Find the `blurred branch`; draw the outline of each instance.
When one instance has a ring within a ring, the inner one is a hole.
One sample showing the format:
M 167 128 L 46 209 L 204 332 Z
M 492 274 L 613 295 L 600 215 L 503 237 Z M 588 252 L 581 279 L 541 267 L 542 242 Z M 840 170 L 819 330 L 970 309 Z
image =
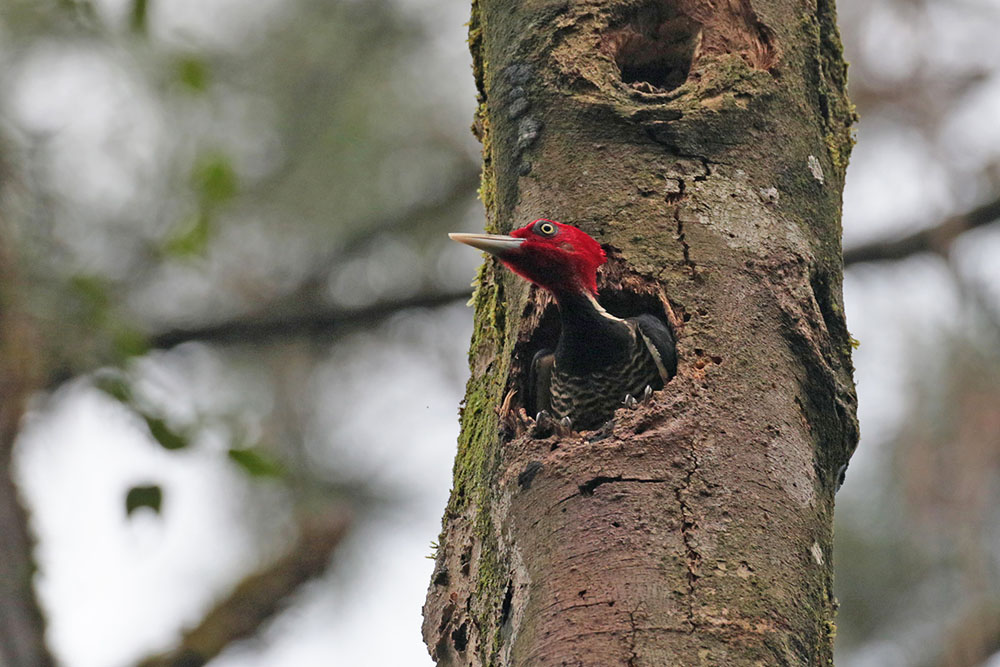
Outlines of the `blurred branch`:
M 963 272 L 961 268 L 952 260 L 948 264 L 953 277 L 962 295 L 976 310 L 982 317 L 995 335 L 1000 335 L 1000 315 L 992 297 L 989 293 L 987 286 L 978 281 L 973 277 Z
M 948 250 L 955 239 L 966 231 L 990 224 L 1000 219 L 1000 197 L 965 212 L 947 219 L 935 226 L 917 231 L 896 239 L 876 241 L 844 250 L 844 265 L 848 266 L 855 263 L 902 259 L 921 252 L 935 252 L 943 254 Z
M 356 231 L 345 234 L 336 254 L 343 255 L 357 252 L 369 242 L 375 239 L 377 235 L 415 226 L 421 222 L 447 217 L 456 206 L 462 203 L 471 201 L 480 180 L 480 166 L 478 161 L 474 163 L 470 160 L 463 160 L 465 163 L 448 187 L 440 196 L 415 204 L 397 214 L 363 226 Z
M 410 308 L 433 308 L 470 298 L 470 291 L 463 289 L 421 294 L 378 303 L 355 309 L 327 308 L 301 313 L 285 315 L 268 312 L 243 317 L 198 327 L 175 329 L 151 336 L 149 340 L 150 347 L 162 349 L 170 348 L 185 342 L 196 341 L 216 343 L 243 344 L 264 343 L 294 338 L 327 336 L 334 329 L 346 327 L 370 327 L 398 312 Z
M 425 222 L 436 220 L 455 219 L 456 207 L 471 201 L 479 181 L 479 165 L 468 162 L 452 180 L 446 190 L 436 197 L 416 203 L 394 215 L 361 223 L 342 233 L 335 250 L 324 254 L 290 297 L 299 301 L 313 302 L 329 282 L 332 272 L 330 268 L 340 266 L 349 256 L 359 254 L 384 234 L 399 232 L 415 237 L 413 230 Z
M 989 81 L 992 72 L 984 67 L 974 67 L 970 70 L 941 72 L 917 69 L 912 76 L 898 81 L 887 82 L 876 74 L 867 71 L 851 78 L 850 94 L 853 103 L 857 105 L 863 117 L 880 114 L 891 116 L 897 123 L 902 119 L 909 121 L 907 126 L 920 132 L 931 142 L 940 134 L 942 124 L 956 108 L 956 101 L 967 95 Z
M 995 602 L 981 600 L 971 604 L 953 621 L 950 635 L 946 636 L 940 658 L 936 663 L 939 667 L 979 667 L 986 664 L 989 658 L 1000 650 L 1000 609 Z
M 197 627 L 185 633 L 180 645 L 164 654 L 148 658 L 139 663 L 139 667 L 197 667 L 206 663 L 235 641 L 249 637 L 256 633 L 266 621 L 278 612 L 285 600 L 303 584 L 322 574 L 327 568 L 332 552 L 345 536 L 351 520 L 346 512 L 339 512 L 322 520 L 303 522 L 299 539 L 290 552 L 271 565 L 243 579 L 227 598 L 223 600 L 207 613 Z
M 21 298 L 12 251 L 7 245 L 6 229 L 0 220 L 0 536 L 0 664 L 6 667 L 48 667 L 54 663 L 44 641 L 45 624 L 33 587 L 35 564 L 33 553 L 34 541 L 29 530 L 27 513 L 19 498 L 11 463 L 14 446 L 29 396 L 37 386 L 39 378 L 36 337 L 19 307 Z

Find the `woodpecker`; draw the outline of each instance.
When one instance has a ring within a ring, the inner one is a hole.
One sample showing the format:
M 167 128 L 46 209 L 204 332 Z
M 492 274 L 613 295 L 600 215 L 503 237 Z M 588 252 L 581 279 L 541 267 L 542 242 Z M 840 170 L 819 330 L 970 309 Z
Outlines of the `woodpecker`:
M 564 429 L 589 430 L 605 423 L 622 404 L 634 408 L 640 400 L 646 400 L 676 374 L 675 340 L 666 324 L 650 313 L 624 319 L 611 315 L 597 301 L 596 271 L 607 260 L 604 251 L 594 239 L 576 227 L 546 219 L 538 219 L 508 235 L 451 233 L 449 238 L 493 254 L 513 272 L 550 292 L 557 303 L 562 327 L 555 350 L 543 349 L 534 355 L 529 374 L 528 409 L 536 411 L 538 423 L 554 417 Z

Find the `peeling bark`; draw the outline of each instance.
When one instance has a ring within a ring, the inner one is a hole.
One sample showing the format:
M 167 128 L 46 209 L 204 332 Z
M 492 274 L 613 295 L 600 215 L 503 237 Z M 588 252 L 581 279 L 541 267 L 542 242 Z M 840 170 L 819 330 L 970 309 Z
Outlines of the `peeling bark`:
M 799 0 L 592 0 L 474 0 L 469 39 L 481 102 L 473 128 L 483 143 L 482 197 L 490 231 L 506 231 L 540 216 L 578 225 L 604 244 L 610 259 L 599 278 L 603 305 L 621 317 L 661 309 L 678 336 L 679 375 L 637 411 L 619 411 L 611 428 L 537 440 L 520 408 L 524 376 L 534 350 L 557 335 L 552 300 L 489 261 L 480 272 L 475 296 L 476 322 L 454 483 L 424 614 L 424 638 L 441 665 L 825 665 L 833 662 L 832 515 L 837 476 L 856 445 L 857 427 L 849 339 L 843 316 L 840 205 L 853 117 L 832 2 Z

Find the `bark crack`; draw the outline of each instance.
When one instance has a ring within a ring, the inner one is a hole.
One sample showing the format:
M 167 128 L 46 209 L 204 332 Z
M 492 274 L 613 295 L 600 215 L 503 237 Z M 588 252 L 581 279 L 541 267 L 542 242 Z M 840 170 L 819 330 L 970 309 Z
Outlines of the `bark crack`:
M 690 271 L 692 278 L 696 276 L 697 268 L 696 263 L 691 259 L 690 245 L 686 239 L 683 219 L 681 213 L 680 202 L 686 197 L 687 183 L 684 177 L 672 175 L 669 181 L 675 184 L 665 195 L 664 200 L 672 209 L 672 213 L 676 228 L 676 236 L 682 247 L 683 261 Z M 692 174 L 691 179 L 695 183 L 705 181 L 712 175 L 709 160 L 701 157 L 693 156 L 700 164 L 703 172 Z
M 607 477 L 609 476 L 597 476 L 578 486 L 580 495 L 585 496 L 593 495 L 595 489 L 600 486 L 607 483 L 625 482 L 644 483 L 662 483 L 668 481 L 665 479 L 653 478 L 649 479 L 639 478 L 633 478 L 621 476 Z
M 702 557 L 695 547 L 693 537 L 693 532 L 698 526 L 692 509 L 685 498 L 690 492 L 692 480 L 700 465 L 695 453 L 692 448 L 687 455 L 690 465 L 685 472 L 685 476 L 681 485 L 676 488 L 675 495 L 681 511 L 681 536 L 685 551 L 685 555 L 688 572 L 687 601 L 687 620 L 690 625 L 690 632 L 694 632 L 698 626 L 695 620 L 694 603 L 694 594 L 696 582 L 700 577 Z
M 699 174 L 695 175 L 693 179 L 695 182 L 699 182 L 706 181 L 712 174 L 710 166 L 710 162 L 708 159 L 701 157 L 696 158 L 700 161 L 702 166 L 704 170 L 704 174 Z
M 636 667 L 636 662 L 638 659 L 638 654 L 636 648 L 636 638 L 638 631 L 638 629 L 635 618 L 635 612 L 631 611 L 628 614 L 630 626 L 629 637 L 629 656 L 626 665 L 629 667 Z
M 696 274 L 696 265 L 690 256 L 690 244 L 685 240 L 684 224 L 680 214 L 680 206 L 675 206 L 673 213 L 676 224 L 676 231 L 677 237 L 682 247 L 683 259 L 684 263 L 690 270 L 692 277 Z
M 574 609 L 602 606 L 614 607 L 614 601 L 610 600 L 603 600 L 594 602 L 575 604 L 565 607 L 561 607 L 559 611 L 565 612 Z M 546 606 L 545 610 L 558 606 L 558 602 Z

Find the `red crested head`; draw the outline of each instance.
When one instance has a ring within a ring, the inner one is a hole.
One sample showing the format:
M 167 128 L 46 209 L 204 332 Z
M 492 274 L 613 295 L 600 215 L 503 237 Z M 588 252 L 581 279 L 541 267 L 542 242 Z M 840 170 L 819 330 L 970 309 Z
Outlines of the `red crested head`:
M 554 293 L 585 292 L 597 296 L 596 276 L 597 268 L 606 262 L 605 252 L 592 237 L 575 227 L 546 219 L 538 219 L 506 236 L 478 234 L 448 234 L 452 239 L 494 254 L 511 270 L 530 281 Z

